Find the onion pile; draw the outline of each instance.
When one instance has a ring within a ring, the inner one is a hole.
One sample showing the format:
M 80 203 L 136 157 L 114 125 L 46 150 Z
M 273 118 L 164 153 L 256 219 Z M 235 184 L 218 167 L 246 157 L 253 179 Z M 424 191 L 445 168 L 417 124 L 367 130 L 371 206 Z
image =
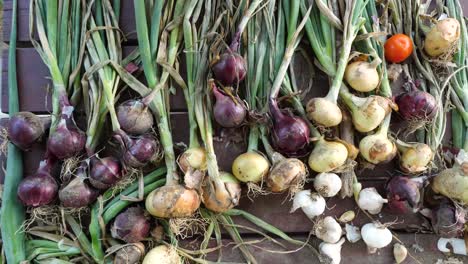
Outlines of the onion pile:
M 11 142 L 23 150 L 29 150 L 33 144 L 41 138 L 44 133 L 45 128 L 43 123 L 39 117 L 34 114 L 30 112 L 18 112 L 13 115 L 10 118 L 7 129 L 8 133 L 8 137 Z

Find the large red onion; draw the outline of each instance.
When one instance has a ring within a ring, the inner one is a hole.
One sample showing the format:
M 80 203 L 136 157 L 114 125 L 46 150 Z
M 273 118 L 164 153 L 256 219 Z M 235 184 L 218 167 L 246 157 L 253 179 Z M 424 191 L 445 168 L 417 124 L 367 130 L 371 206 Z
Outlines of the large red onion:
M 11 142 L 23 150 L 29 150 L 34 143 L 40 139 L 44 132 L 44 125 L 40 118 L 34 114 L 30 112 L 18 112 L 11 116 L 8 125 L 8 137 Z
M 98 189 L 106 189 L 110 187 L 116 183 L 122 178 L 123 174 L 122 168 L 120 162 L 116 159 L 112 157 L 107 157 L 103 158 L 93 157 L 90 164 L 91 168 L 89 178 L 90 182 L 92 186 Z
M 149 162 L 154 161 L 158 158 L 160 152 L 159 149 L 159 142 L 155 138 L 148 134 L 136 137 L 131 137 L 121 130 L 122 131 L 117 132 L 115 136 L 121 143 L 124 148 L 123 156 L 122 158 L 125 165 L 136 168 L 143 167 L 149 163 Z
M 273 125 L 271 133 L 274 148 L 280 153 L 288 157 L 296 157 L 305 156 L 308 151 L 310 130 L 307 124 L 303 119 L 292 114 L 292 113 L 280 110 L 275 100 L 270 99 L 269 104 L 271 116 L 272 114 Z
M 87 165 L 82 165 L 77 169 L 76 176 L 70 182 L 60 189 L 59 194 L 59 199 L 61 203 L 64 207 L 80 208 L 88 205 L 94 202 L 100 193 L 95 189 L 90 186 L 87 181 Z
M 17 193 L 19 198 L 25 206 L 29 206 L 36 207 L 46 205 L 52 202 L 55 198 L 58 190 L 58 186 L 56 180 L 52 177 L 50 173 L 52 165 L 55 161 L 48 159 L 41 162 L 38 169 L 35 174 L 27 177 L 23 179 L 20 183 L 18 187 Z
M 401 94 L 397 96 L 395 100 L 397 104 L 399 109 L 399 113 L 404 120 L 413 121 L 431 121 L 435 117 L 437 110 L 438 106 L 436 101 L 434 97 L 430 94 L 426 92 L 419 90 L 414 87 L 409 91 Z
M 419 188 L 420 188 L 420 184 L 413 180 L 407 177 L 401 176 L 394 176 L 387 182 L 386 187 L 388 203 L 388 208 L 391 212 L 399 214 L 405 214 L 411 212 L 417 211 L 420 204 L 420 197 L 421 199 Z
M 143 209 L 139 207 L 130 207 L 125 211 L 119 214 L 116 218 L 111 228 L 111 233 L 114 238 L 122 240 L 128 243 L 133 243 L 142 241 L 144 238 L 148 237 L 150 230 L 150 221 L 148 217 Z
M 84 148 L 86 141 L 86 137 L 85 133 L 78 128 L 73 119 L 72 115 L 73 111 L 73 107 L 69 106 L 65 106 L 62 110 L 62 115 L 55 130 L 49 137 L 47 145 L 47 150 L 51 153 L 56 157 L 60 159 L 65 159 L 70 158 L 79 154 Z
M 212 66 L 212 69 L 215 79 L 221 83 L 226 86 L 231 86 L 241 81 L 245 78 L 246 74 L 246 64 L 244 59 L 241 55 L 234 51 L 230 50 L 221 55 Z
M 218 89 L 214 83 L 212 83 L 213 93 L 216 99 L 216 102 L 213 107 L 213 112 L 214 118 L 219 125 L 226 128 L 231 128 L 240 126 L 244 120 L 247 112 L 240 98 L 236 97 L 232 98 L 229 96 L 224 94 Z
M 457 237 L 462 235 L 464 230 L 465 218 L 465 214 L 463 210 L 456 207 L 450 202 L 443 202 L 433 209 L 432 212 L 431 223 L 435 233 L 443 237 L 448 238 Z

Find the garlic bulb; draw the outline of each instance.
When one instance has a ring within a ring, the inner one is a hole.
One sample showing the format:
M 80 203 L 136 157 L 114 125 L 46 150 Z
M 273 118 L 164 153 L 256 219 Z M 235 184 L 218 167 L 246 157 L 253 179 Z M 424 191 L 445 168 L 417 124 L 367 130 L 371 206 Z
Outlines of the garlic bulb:
M 334 244 L 325 242 L 322 242 L 319 246 L 319 253 L 327 256 L 332 260 L 330 264 L 339 264 L 341 260 L 341 250 L 343 243 L 344 245 L 345 240 L 343 237 L 340 241 Z
M 371 254 L 375 253 L 379 249 L 385 247 L 390 244 L 393 238 L 392 234 L 388 228 L 383 225 L 379 223 L 366 223 L 361 229 L 361 234 L 363 239 L 366 244 L 368 249 L 368 253 Z
M 374 187 L 369 187 L 371 188 L 366 188 L 361 190 L 359 194 L 359 197 L 357 202 L 359 207 L 363 210 L 367 211 L 371 214 L 379 214 L 383 206 L 383 204 L 388 202 L 388 200 L 383 198 L 377 191 Z
M 332 217 L 331 216 L 327 216 L 315 224 L 314 228 L 314 232 L 317 237 L 325 242 L 330 243 L 334 243 L 338 242 L 342 235 L 342 229 L 338 222 Z
M 311 219 L 322 214 L 325 210 L 326 203 L 324 198 L 317 193 L 313 193 L 309 190 L 304 190 L 299 192 L 294 196 L 293 205 L 291 209 L 291 213 L 295 211 L 299 208 L 301 208 L 303 212 L 307 215 L 309 219 Z
M 315 189 L 321 196 L 326 197 L 332 197 L 336 195 L 340 190 L 342 186 L 342 182 L 340 178 L 337 174 L 333 173 L 320 173 L 315 177 L 314 182 L 314 187 Z

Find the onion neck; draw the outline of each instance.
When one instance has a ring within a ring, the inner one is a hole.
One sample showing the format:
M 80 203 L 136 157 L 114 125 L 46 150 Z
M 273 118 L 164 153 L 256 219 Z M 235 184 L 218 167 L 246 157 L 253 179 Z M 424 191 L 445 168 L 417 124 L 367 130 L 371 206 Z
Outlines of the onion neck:
M 244 31 L 246 27 L 248 22 L 253 15 L 256 9 L 260 4 L 263 0 L 254 0 L 246 11 L 239 24 L 235 34 L 234 35 L 233 39 L 229 47 L 231 51 L 236 52 L 238 51 L 240 44 L 240 42 L 241 36 Z
M 390 126 L 391 114 L 387 114 L 378 130 L 376 133 L 376 135 L 379 135 L 387 137 L 388 135 L 388 131 Z

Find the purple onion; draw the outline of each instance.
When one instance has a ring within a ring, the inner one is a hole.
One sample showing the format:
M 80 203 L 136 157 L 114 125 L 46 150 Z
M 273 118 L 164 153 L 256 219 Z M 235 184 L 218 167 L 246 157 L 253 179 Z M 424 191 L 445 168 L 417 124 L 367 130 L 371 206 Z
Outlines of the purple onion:
M 135 168 L 143 167 L 148 164 L 148 163 L 157 159 L 160 153 L 159 148 L 159 142 L 155 138 L 150 135 L 144 135 L 136 137 L 131 137 L 121 130 L 122 131 L 117 132 L 115 136 L 120 141 L 124 148 L 124 152 L 122 158 L 125 165 Z
M 59 193 L 59 199 L 61 203 L 64 207 L 80 208 L 88 205 L 94 202 L 98 196 L 99 192 L 88 184 L 86 179 L 87 177 L 87 165 L 81 165 L 77 170 L 76 175 L 66 186 L 62 187 Z
M 308 152 L 310 130 L 307 124 L 303 119 L 292 114 L 292 113 L 280 110 L 275 100 L 271 99 L 270 100 L 269 104 L 273 122 L 272 133 L 272 140 L 274 148 L 280 153 L 289 157 L 298 157 L 305 156 Z
M 126 132 L 130 134 L 136 135 L 140 135 L 145 133 L 149 131 L 153 125 L 153 116 L 151 112 L 145 104 L 140 100 L 128 100 L 119 105 L 117 109 L 117 114 L 118 120 L 122 129 Z
M 464 230 L 465 219 L 465 215 L 464 211 L 456 207 L 450 202 L 443 202 L 432 210 L 431 224 L 436 234 L 446 238 L 458 237 L 462 235 Z
M 435 116 L 438 108 L 437 103 L 434 97 L 430 94 L 426 92 L 419 90 L 416 88 L 412 88 L 410 91 L 402 93 L 395 98 L 397 104 L 399 109 L 399 113 L 404 120 L 411 121 L 431 121 Z
M 221 55 L 219 59 L 213 64 L 212 69 L 215 79 L 221 83 L 226 86 L 232 86 L 237 83 L 241 82 L 246 76 L 246 64 L 244 58 L 235 51 L 229 50 Z
M 399 214 L 404 214 L 417 211 L 420 204 L 420 198 L 421 198 L 419 189 L 420 187 L 419 183 L 412 180 L 407 177 L 401 176 L 395 176 L 390 179 L 386 185 L 386 189 L 388 202 L 388 208 L 391 212 Z
M 47 147 L 48 151 L 58 158 L 63 160 L 78 155 L 84 148 L 86 141 L 86 137 L 85 133 L 78 128 L 73 119 L 72 115 L 73 111 L 73 107 L 69 106 L 62 109 L 62 115 L 54 132 L 50 135 L 48 140 Z
M 34 143 L 40 139 L 44 132 L 44 125 L 40 118 L 34 114 L 30 112 L 18 112 L 13 115 L 10 119 L 8 126 L 8 137 L 10 141 L 18 147 L 23 150 L 29 150 Z
M 114 238 L 122 240 L 128 243 L 132 243 L 139 242 L 149 236 L 150 228 L 150 222 L 149 218 L 145 213 L 143 209 L 139 207 L 130 207 L 125 211 L 119 214 L 116 218 L 111 228 L 111 233 Z
M 53 161 L 51 160 L 43 160 L 40 164 L 38 169 L 35 174 L 27 177 L 22 180 L 18 186 L 17 195 L 24 205 L 29 206 L 36 207 L 46 205 L 52 202 L 55 198 L 57 194 L 58 188 L 57 182 L 50 174 L 51 168 Z
M 92 186 L 98 189 L 106 189 L 110 187 L 116 183 L 122 178 L 123 174 L 122 168 L 120 162 L 116 159 L 112 157 L 99 158 L 95 157 L 91 159 L 91 168 L 89 178 L 90 182 Z
M 213 107 L 213 112 L 214 118 L 219 125 L 226 128 L 231 128 L 240 126 L 244 120 L 246 115 L 246 109 L 242 103 L 241 99 L 236 96 L 234 99 L 229 96 L 224 94 L 218 89 L 214 83 L 212 83 L 213 93 L 216 99 L 216 102 Z

